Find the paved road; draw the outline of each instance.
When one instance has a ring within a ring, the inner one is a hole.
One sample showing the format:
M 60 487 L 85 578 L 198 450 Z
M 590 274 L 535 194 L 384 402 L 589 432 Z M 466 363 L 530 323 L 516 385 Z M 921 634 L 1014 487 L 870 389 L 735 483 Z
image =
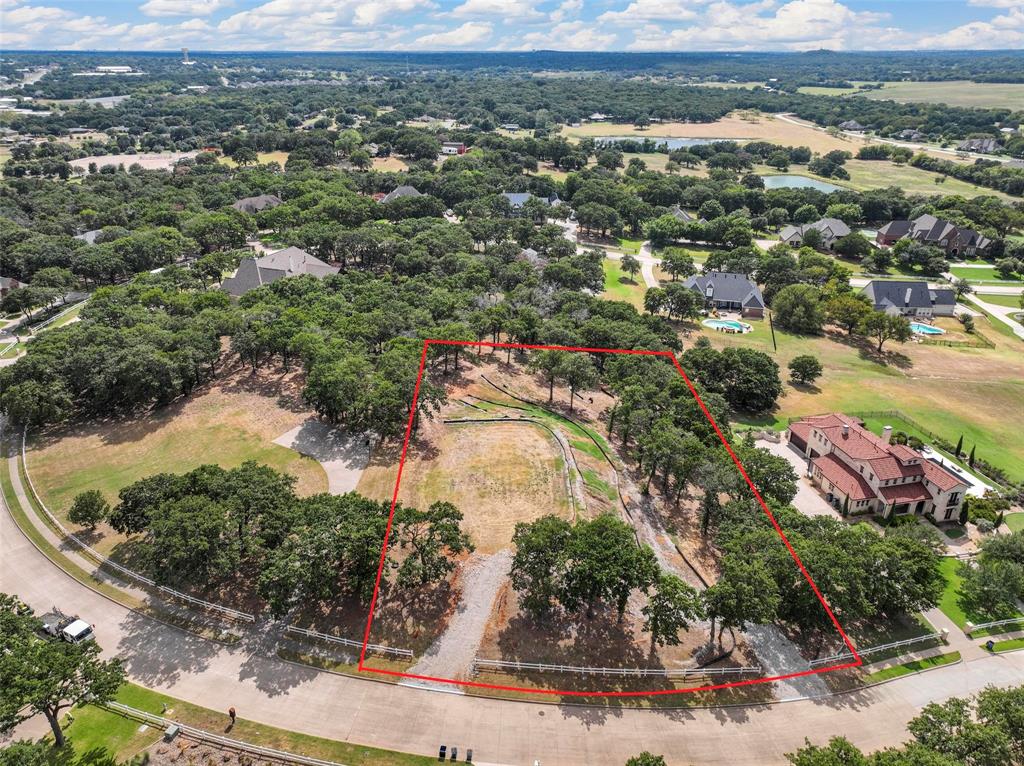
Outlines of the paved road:
M 297 731 L 386 748 L 433 755 L 440 743 L 474 748 L 477 763 L 528 764 L 537 758 L 544 764 L 618 766 L 641 749 L 665 754 L 670 763 L 751 766 L 785 762 L 783 754 L 800 747 L 806 734 L 819 741 L 841 734 L 871 750 L 906 740 L 905 724 L 927 701 L 976 692 L 989 683 L 1024 684 L 1024 653 L 972 657 L 968 662 L 898 681 L 853 695 L 764 706 L 702 710 L 658 711 L 544 705 L 452 695 L 336 675 L 286 663 L 266 654 L 267 641 L 256 638 L 231 647 L 217 645 L 133 612 L 93 592 L 59 570 L 25 539 L 5 509 L 0 512 L 0 591 L 17 593 L 38 611 L 55 604 L 74 609 L 97 625 L 97 637 L 107 654 L 122 656 L 132 681 L 200 705 L 223 710 L 235 705 L 242 717 Z

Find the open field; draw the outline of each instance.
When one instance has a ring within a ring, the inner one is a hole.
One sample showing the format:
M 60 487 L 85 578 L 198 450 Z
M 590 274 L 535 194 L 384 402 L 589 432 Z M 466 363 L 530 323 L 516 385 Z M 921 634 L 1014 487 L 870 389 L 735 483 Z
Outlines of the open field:
M 953 106 L 967 107 L 1006 108 L 1014 110 L 1024 109 L 1024 84 L 1016 83 L 979 83 L 963 80 L 952 81 L 902 82 L 885 82 L 883 89 L 862 91 L 857 94 L 875 100 L 892 100 L 900 102 L 913 102 L 944 103 Z M 861 82 L 854 82 L 855 85 L 861 85 Z
M 288 158 L 289 153 L 286 151 L 273 151 L 269 152 L 259 152 L 257 155 L 257 162 L 260 164 L 267 164 L 272 162 L 276 162 L 283 168 Z M 232 167 L 237 166 L 237 163 L 231 158 L 227 156 L 221 156 L 217 160 Z
M 1020 302 L 1022 296 L 1018 295 L 983 294 L 980 299 L 986 303 L 1018 309 L 1024 312 Z
M 684 123 L 678 122 L 660 123 L 642 131 L 630 124 L 604 123 L 585 123 L 577 127 L 563 127 L 562 134 L 569 138 L 608 136 L 706 138 L 737 140 L 763 140 L 791 146 L 803 145 L 822 153 L 835 149 L 854 151 L 869 140 L 844 137 L 834 137 L 814 128 L 778 119 L 769 114 L 750 115 L 748 119 L 742 119 L 738 112 L 716 121 L 707 123 Z
M 510 545 L 515 525 L 551 513 L 567 517 L 570 509 L 565 477 L 566 467 L 553 436 L 540 426 L 526 422 L 445 424 L 437 420 L 423 426 L 419 435 L 410 445 L 399 491 L 399 502 L 423 510 L 436 501 L 451 501 L 465 516 L 462 526 L 480 553 L 492 553 Z M 378 499 L 391 499 L 397 467 L 392 460 L 382 461 L 375 455 L 357 487 L 362 494 Z M 441 417 L 460 417 L 463 413 L 450 410 Z
M 994 267 L 964 267 L 952 266 L 949 271 L 956 277 L 969 280 L 970 282 L 987 283 L 1002 283 L 1014 285 L 1020 285 L 1022 280 L 1007 279 L 1001 276 Z M 983 300 L 987 300 L 987 296 L 982 296 Z
M 642 311 L 646 286 L 642 276 L 639 272 L 632 278 L 621 269 L 621 260 L 617 259 L 605 258 L 603 264 L 605 275 L 605 290 L 602 296 L 608 299 L 627 302 Z
M 695 333 L 703 333 L 718 347 L 729 345 L 744 346 L 766 351 L 778 362 L 784 378 L 787 363 L 797 354 L 813 354 L 823 363 L 825 374 L 812 386 L 794 386 L 788 382 L 775 410 L 763 416 L 738 416 L 737 421 L 782 429 L 791 417 L 835 411 L 857 412 L 887 410 L 900 410 L 954 443 L 962 433 L 967 444 L 977 444 L 978 454 L 1016 479 L 1024 478 L 1024 443 L 1018 437 L 1024 426 L 1024 410 L 1019 406 L 1024 397 L 1024 366 L 1019 339 L 1003 334 L 985 319 L 977 319 L 978 330 L 997 346 L 993 349 L 945 347 L 914 342 L 886 345 L 886 355 L 879 359 L 871 345 L 842 335 L 797 336 L 775 327 L 778 351 L 774 351 L 767 321 L 748 320 L 755 330 L 745 335 L 720 334 L 696 324 L 683 325 L 690 335 L 682 339 L 688 347 L 695 341 Z
M 260 373 L 254 376 L 240 368 L 215 380 L 184 401 L 136 417 L 71 428 L 30 437 L 27 458 L 32 478 L 43 500 L 59 518 L 63 518 L 75 495 L 89 489 L 100 489 L 111 504 L 116 503 L 118 490 L 134 481 L 161 472 L 185 472 L 208 462 L 231 468 L 253 459 L 294 475 L 300 495 L 326 491 L 327 481 L 323 468 L 315 461 L 271 441 L 302 422 L 310 415 L 299 402 L 299 381 L 296 374 Z M 101 525 L 101 537 L 93 546 L 106 554 L 124 538 Z

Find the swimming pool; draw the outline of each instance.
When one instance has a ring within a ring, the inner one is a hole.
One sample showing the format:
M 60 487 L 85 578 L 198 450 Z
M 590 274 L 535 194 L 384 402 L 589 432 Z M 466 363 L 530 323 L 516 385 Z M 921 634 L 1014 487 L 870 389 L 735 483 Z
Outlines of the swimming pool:
M 915 333 L 923 335 L 938 335 L 945 334 L 945 330 L 931 325 L 914 322 L 910 323 L 911 330 Z
M 746 333 L 752 331 L 752 326 L 746 323 L 735 320 L 715 319 L 706 319 L 701 323 L 705 326 L 721 331 L 737 333 Z

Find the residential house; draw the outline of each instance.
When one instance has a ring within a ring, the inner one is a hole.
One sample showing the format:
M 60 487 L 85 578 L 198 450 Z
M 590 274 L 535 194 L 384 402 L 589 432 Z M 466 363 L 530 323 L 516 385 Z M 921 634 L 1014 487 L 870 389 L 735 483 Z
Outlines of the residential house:
M 762 295 L 757 285 L 744 274 L 713 271 L 690 277 L 684 282 L 684 286 L 699 293 L 704 297 L 706 306 L 722 311 L 736 311 L 747 317 L 763 317 L 765 305 Z
M 820 489 L 831 504 L 852 514 L 873 513 L 887 518 L 902 514 L 929 515 L 937 522 L 958 520 L 969 484 L 950 469 L 930 460 L 911 448 L 891 441 L 892 427 L 886 426 L 881 437 L 868 431 L 861 420 L 839 413 L 808 417 L 791 424 L 787 432 L 788 443 L 807 459 L 807 477 Z
M 283 200 L 274 195 L 268 194 L 263 194 L 257 196 L 240 199 L 232 204 L 233 209 L 252 215 L 266 209 L 271 209 L 283 204 Z
M 447 141 L 448 142 L 442 142 L 441 151 L 441 155 L 462 155 L 466 153 L 466 147 L 464 143 Z
M 896 134 L 896 138 L 901 140 L 916 141 L 926 140 L 927 136 L 919 130 L 913 129 L 904 129 Z
M 416 197 L 423 196 L 421 192 L 409 185 L 401 185 L 396 188 L 379 199 L 382 204 L 386 204 L 396 199 L 403 197 Z
M 847 224 L 841 220 L 834 218 L 822 218 L 815 222 L 801 225 L 790 225 L 783 228 L 780 233 L 780 240 L 791 246 L 800 246 L 807 231 L 813 229 L 819 231 L 822 236 L 821 249 L 832 251 L 837 240 L 850 234 L 851 230 Z
M 609 119 L 610 116 L 606 114 L 598 112 L 594 112 L 588 117 L 589 121 L 594 122 L 603 122 Z
M 999 141 L 995 138 L 989 136 L 984 138 L 973 138 L 967 139 L 958 144 L 956 148 L 959 151 L 989 154 L 997 152 L 1000 148 Z
M 893 315 L 901 315 L 913 317 L 953 316 L 956 306 L 956 295 L 955 290 L 948 288 L 931 289 L 927 282 L 922 280 L 872 280 L 861 291 L 871 300 L 875 309 Z
M 257 287 L 288 277 L 307 274 L 320 278 L 338 273 L 339 269 L 328 264 L 296 247 L 291 247 L 260 257 L 247 257 L 242 259 L 234 275 L 223 280 L 221 289 L 233 296 L 238 297 Z
M 17 279 L 0 276 L 0 299 L 7 295 L 10 291 L 20 287 L 23 285 Z
M 901 220 L 889 222 L 880 228 L 876 236 L 876 243 L 883 246 L 890 246 L 900 239 L 907 238 L 940 248 L 949 256 L 969 257 L 985 251 L 991 246 L 992 241 L 974 229 L 959 227 L 947 220 L 938 218 L 929 214 L 924 214 L 911 221 Z
M 95 244 L 98 236 L 102 233 L 102 229 L 97 229 L 93 230 L 89 230 L 73 236 L 75 239 L 90 245 Z
M 684 210 L 677 204 L 671 209 L 670 214 L 676 219 L 685 223 L 692 222 L 696 220 L 693 215 Z
M 843 122 L 838 125 L 839 129 L 846 131 L 857 132 L 862 132 L 866 130 L 866 128 L 855 120 L 849 120 Z
M 504 123 L 499 126 L 502 130 L 511 131 L 517 131 L 520 129 L 520 125 L 517 123 Z
M 547 264 L 547 259 L 533 248 L 523 248 L 515 260 L 528 263 L 536 269 L 541 271 Z
M 512 217 L 518 217 L 522 215 L 524 207 L 529 200 L 536 199 L 547 206 L 552 206 L 562 204 L 556 193 L 545 197 L 537 196 L 529 192 L 518 192 L 512 193 L 506 192 L 501 195 L 509 202 Z

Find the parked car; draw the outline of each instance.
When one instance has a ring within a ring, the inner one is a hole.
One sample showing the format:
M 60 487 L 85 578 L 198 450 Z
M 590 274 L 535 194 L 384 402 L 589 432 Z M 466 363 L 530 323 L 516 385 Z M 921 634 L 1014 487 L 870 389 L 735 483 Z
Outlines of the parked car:
M 92 625 L 76 616 L 68 616 L 54 606 L 52 611 L 45 614 L 41 617 L 43 631 L 47 635 L 74 644 L 95 639 Z

